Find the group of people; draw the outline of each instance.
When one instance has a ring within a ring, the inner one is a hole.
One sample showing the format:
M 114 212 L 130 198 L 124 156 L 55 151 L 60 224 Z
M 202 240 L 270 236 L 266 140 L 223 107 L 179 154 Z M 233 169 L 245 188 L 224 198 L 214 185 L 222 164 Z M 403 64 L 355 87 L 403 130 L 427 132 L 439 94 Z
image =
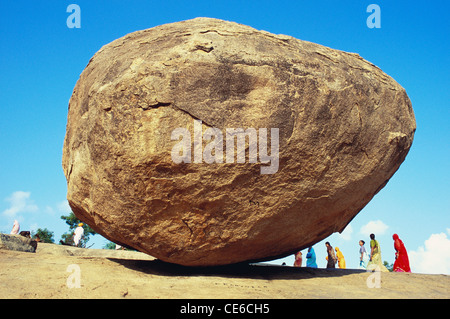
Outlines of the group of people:
M 362 240 L 359 241 L 360 249 L 360 261 L 359 268 L 362 269 L 382 271 L 388 271 L 383 264 L 381 256 L 381 249 L 379 243 L 375 238 L 375 234 L 370 234 L 370 253 L 368 255 L 364 246 L 365 242 Z M 395 261 L 393 267 L 393 272 L 411 272 L 408 255 L 405 247 L 402 241 L 396 233 L 393 236 L 395 252 Z M 336 262 L 339 268 L 344 269 L 346 268 L 346 264 L 344 256 L 338 247 L 333 248 L 328 241 L 325 244 L 327 251 L 327 264 L 326 268 L 336 268 Z M 306 267 L 317 268 L 316 255 L 313 247 L 309 247 L 306 257 Z M 84 234 L 83 223 L 79 223 L 77 228 L 75 229 L 73 239 L 75 246 L 78 246 Z M 302 253 L 300 251 L 295 254 L 295 258 L 294 267 L 302 267 Z M 16 219 L 10 234 L 19 234 L 20 226 Z M 120 247 L 115 249 L 120 249 Z
M 83 223 L 79 223 L 77 228 L 75 230 L 73 236 L 73 241 L 75 246 L 77 246 L 80 244 L 81 240 L 84 235 L 84 232 Z M 19 234 L 20 226 L 19 222 L 16 220 L 15 219 L 13 226 L 12 230 L 11 230 L 10 234 L 14 235 Z M 36 241 L 40 241 L 40 239 L 38 235 L 35 235 L 35 239 Z M 28 232 L 27 232 L 28 234 L 30 233 Z
M 379 243 L 375 238 L 375 234 L 370 234 L 370 253 L 368 254 L 364 246 L 365 242 L 362 240 L 359 241 L 360 249 L 359 251 L 360 255 L 360 261 L 359 268 L 362 269 L 382 271 L 388 272 L 386 267 L 383 264 L 381 256 L 381 249 Z M 395 261 L 393 267 L 393 272 L 411 272 L 408 255 L 405 246 L 396 233 L 393 236 L 395 252 Z M 327 251 L 327 264 L 326 268 L 336 268 L 336 263 L 340 269 L 346 269 L 346 264 L 344 256 L 338 247 L 333 248 L 328 241 L 325 244 Z M 313 247 L 309 247 L 306 257 L 306 267 L 317 268 L 316 257 Z M 300 251 L 295 254 L 295 258 L 294 267 L 302 267 L 302 254 Z
M 307 261 L 306 263 L 306 267 L 315 268 L 317 268 L 318 267 L 316 261 L 316 255 L 314 250 L 313 247 L 309 247 L 308 250 L 306 257 Z M 302 255 L 301 251 L 300 251 L 295 254 L 295 259 L 294 266 L 297 267 L 301 267 L 302 263 Z

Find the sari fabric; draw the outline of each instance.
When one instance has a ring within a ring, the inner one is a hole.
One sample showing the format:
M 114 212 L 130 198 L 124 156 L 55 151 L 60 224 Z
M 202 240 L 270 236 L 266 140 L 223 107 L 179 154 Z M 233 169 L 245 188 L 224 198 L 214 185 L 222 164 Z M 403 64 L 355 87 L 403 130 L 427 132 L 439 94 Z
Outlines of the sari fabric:
M 301 251 L 300 251 L 295 254 L 294 268 L 295 267 L 301 267 L 302 265 L 302 255 Z
M 403 243 L 399 238 L 397 234 L 393 234 L 394 243 L 394 247 L 396 251 L 395 256 L 395 260 L 393 268 L 394 273 L 395 272 L 411 272 L 408 255 L 405 247 Z
M 332 247 L 330 245 L 328 248 L 327 246 L 327 250 L 328 256 L 326 257 L 327 263 L 326 269 L 327 268 L 335 268 L 336 258 L 335 253 Z
M 345 259 L 343 254 L 339 249 L 338 247 L 335 248 L 336 252 L 336 256 L 338 261 L 338 267 L 342 269 L 344 269 L 346 268 L 346 264 Z
M 19 233 L 20 227 L 20 226 L 17 220 L 15 220 L 13 226 L 13 227 L 10 234 L 15 235 Z
M 315 268 L 317 268 L 318 267 L 316 261 L 316 255 L 314 249 L 311 247 L 308 252 L 306 256 L 307 261 L 306 263 L 306 267 Z
M 371 256 L 371 259 L 368 264 L 367 267 L 368 270 L 372 270 L 379 271 L 388 272 L 387 268 L 384 266 L 382 261 L 381 254 L 381 250 L 379 244 L 377 240 L 373 239 L 370 243 L 370 247 L 373 248 L 373 252 Z

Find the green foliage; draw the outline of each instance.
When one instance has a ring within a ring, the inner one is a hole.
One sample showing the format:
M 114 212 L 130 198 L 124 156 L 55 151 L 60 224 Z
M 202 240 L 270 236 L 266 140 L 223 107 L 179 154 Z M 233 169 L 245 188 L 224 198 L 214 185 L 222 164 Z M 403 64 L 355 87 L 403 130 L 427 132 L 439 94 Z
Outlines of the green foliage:
M 110 241 L 106 243 L 103 247 L 103 249 L 107 249 L 114 250 L 116 246 L 116 244 Z
M 47 243 L 54 243 L 54 232 L 51 231 L 46 228 L 43 229 L 39 228 L 35 231 L 37 232 L 32 232 L 32 238 L 36 238 L 39 237 L 40 242 Z
M 62 235 L 59 243 L 65 245 L 70 245 L 70 246 L 74 245 L 73 238 L 73 232 L 67 232 L 63 234 Z
M 388 270 L 390 272 L 394 271 L 393 270 L 393 264 L 390 264 L 386 261 L 384 261 L 383 264 Z
M 103 246 L 103 249 L 108 249 L 115 250 L 116 248 L 116 243 L 109 241 Z M 129 247 L 124 247 L 122 246 L 121 250 L 130 251 L 138 251 Z

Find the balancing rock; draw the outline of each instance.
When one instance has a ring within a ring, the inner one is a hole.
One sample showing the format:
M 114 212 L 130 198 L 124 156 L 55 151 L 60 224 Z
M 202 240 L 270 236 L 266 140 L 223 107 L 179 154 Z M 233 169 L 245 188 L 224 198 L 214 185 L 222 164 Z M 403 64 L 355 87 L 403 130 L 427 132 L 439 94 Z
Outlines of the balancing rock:
M 198 18 L 131 33 L 104 46 L 91 59 L 77 82 L 69 103 L 67 128 L 63 152 L 63 167 L 68 185 L 68 201 L 75 215 L 105 237 L 119 244 L 130 246 L 164 261 L 185 265 L 199 266 L 220 265 L 252 260 L 265 260 L 286 255 L 309 246 L 344 228 L 388 181 L 400 166 L 411 147 L 416 126 L 411 103 L 404 89 L 376 66 L 356 54 L 336 50 L 288 36 L 273 34 L 236 23 L 207 18 Z

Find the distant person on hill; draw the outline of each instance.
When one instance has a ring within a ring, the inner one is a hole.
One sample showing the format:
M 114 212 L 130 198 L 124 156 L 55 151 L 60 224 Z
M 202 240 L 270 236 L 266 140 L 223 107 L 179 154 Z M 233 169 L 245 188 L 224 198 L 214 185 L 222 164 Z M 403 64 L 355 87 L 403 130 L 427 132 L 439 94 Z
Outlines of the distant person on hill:
M 83 223 L 79 223 L 77 228 L 75 229 L 74 236 L 74 242 L 75 246 L 78 246 L 80 242 L 80 241 L 84 234 Z
M 326 242 L 325 244 L 327 248 L 327 252 L 328 256 L 326 257 L 327 263 L 326 269 L 327 268 L 335 268 L 336 260 L 337 262 L 336 258 L 335 253 L 332 246 L 331 246 L 329 242 Z
M 344 269 L 346 268 L 346 264 L 345 259 L 343 254 L 339 249 L 338 247 L 335 248 L 336 252 L 336 256 L 338 261 L 338 266 L 340 269 Z
M 402 241 L 397 234 L 394 234 L 393 237 L 394 243 L 394 247 L 396 251 L 395 256 L 395 261 L 393 267 L 393 271 L 396 272 L 411 272 L 407 251 Z
M 318 267 L 316 261 L 316 255 L 314 249 L 311 247 L 309 247 L 308 250 L 308 252 L 306 256 L 307 261 L 306 263 L 306 267 L 315 268 L 317 268 Z
M 13 226 L 13 227 L 10 234 L 15 235 L 19 233 L 20 227 L 19 222 L 16 220 L 15 219 Z

